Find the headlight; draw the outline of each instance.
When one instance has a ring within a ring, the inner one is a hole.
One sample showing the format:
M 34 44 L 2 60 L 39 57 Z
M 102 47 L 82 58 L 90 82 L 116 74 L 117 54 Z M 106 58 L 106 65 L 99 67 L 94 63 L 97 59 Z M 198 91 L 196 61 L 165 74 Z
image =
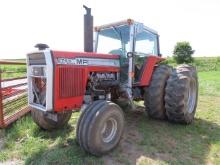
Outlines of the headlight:
M 32 75 L 35 76 L 46 76 L 46 68 L 44 67 L 33 67 L 32 70 Z

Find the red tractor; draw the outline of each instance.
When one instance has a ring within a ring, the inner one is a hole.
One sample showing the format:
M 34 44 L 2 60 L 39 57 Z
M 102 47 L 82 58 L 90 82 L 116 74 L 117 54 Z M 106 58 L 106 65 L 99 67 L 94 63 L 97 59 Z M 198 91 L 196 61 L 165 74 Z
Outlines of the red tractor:
M 122 108 L 116 104 L 118 100 L 123 100 L 130 104 L 130 108 L 135 108 L 134 101 L 144 101 L 147 113 L 151 117 L 157 119 L 167 119 L 172 122 L 183 123 L 187 124 L 192 122 L 194 118 L 196 110 L 198 93 L 198 82 L 196 69 L 188 65 L 181 65 L 174 69 L 171 67 L 162 63 L 165 59 L 161 57 L 159 46 L 159 36 L 157 32 L 143 25 L 143 24 L 130 19 L 123 21 L 95 27 L 95 38 L 93 41 L 93 18 L 91 15 L 91 9 L 84 6 L 87 12 L 84 18 L 84 52 L 70 52 L 50 50 L 47 45 L 43 44 L 36 45 L 40 50 L 27 54 L 28 88 L 28 98 L 29 104 L 32 109 L 31 113 L 33 118 L 37 125 L 46 130 L 56 129 L 67 124 L 73 111 L 81 109 L 81 115 L 78 121 L 76 132 L 77 140 L 81 147 L 86 151 L 95 155 L 101 155 L 108 152 L 118 145 L 123 132 L 125 122 Z

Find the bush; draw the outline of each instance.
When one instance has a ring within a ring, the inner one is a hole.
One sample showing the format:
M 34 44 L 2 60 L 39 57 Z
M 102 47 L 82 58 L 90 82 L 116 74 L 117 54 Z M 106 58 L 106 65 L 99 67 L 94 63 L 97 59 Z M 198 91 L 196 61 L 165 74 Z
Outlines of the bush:
M 191 47 L 189 42 L 185 42 L 185 41 L 183 42 L 177 42 L 177 44 L 175 46 L 173 54 L 174 54 L 173 56 L 177 64 L 188 63 L 192 63 L 193 61 L 192 55 L 194 52 L 195 51 L 191 49 L 193 48 Z

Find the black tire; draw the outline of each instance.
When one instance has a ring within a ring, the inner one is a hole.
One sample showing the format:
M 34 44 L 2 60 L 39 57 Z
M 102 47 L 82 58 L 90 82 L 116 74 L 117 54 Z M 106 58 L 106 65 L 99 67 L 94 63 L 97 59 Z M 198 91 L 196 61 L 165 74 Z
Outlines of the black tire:
M 55 129 L 60 128 L 67 124 L 71 117 L 72 113 L 72 111 L 68 111 L 62 112 L 57 113 L 57 121 L 52 120 L 47 117 L 47 114 L 39 110 L 33 109 L 32 108 L 31 113 L 32 117 L 34 121 L 37 125 L 43 129 L 47 130 L 51 130 Z
M 164 119 L 166 118 L 165 107 L 165 102 L 164 100 L 166 83 L 168 79 L 172 72 L 172 68 L 170 66 L 166 65 L 158 65 L 153 73 L 152 78 L 150 84 L 146 89 L 145 87 L 145 104 L 146 110 L 149 116 L 150 117 L 156 119 Z
M 79 130 L 79 127 L 83 116 L 87 109 L 84 109 L 84 110 L 80 112 L 80 115 L 77 122 L 76 131 L 76 141 L 79 145 L 79 135 L 78 137 L 79 133 L 78 134 Z
M 85 144 L 84 142 L 85 140 L 85 134 L 84 136 L 86 129 L 83 128 L 87 127 L 85 125 L 85 121 L 89 113 L 94 109 L 99 109 L 101 105 L 102 107 L 103 101 L 104 100 L 97 100 L 99 101 L 95 101 L 86 107 L 83 112 L 82 112 L 77 124 L 77 128 L 76 133 L 77 140 L 81 147 L 82 148 L 86 151 L 89 152 L 88 148 Z
M 169 120 L 174 122 L 188 124 L 193 122 L 196 110 L 197 105 L 198 93 L 198 80 L 197 73 L 196 69 L 192 66 L 183 64 L 179 66 L 174 70 L 172 74 L 168 80 L 166 89 L 165 102 L 166 112 L 168 119 Z
M 80 145 L 85 151 L 97 156 L 100 156 L 107 153 L 116 147 L 120 140 L 123 133 L 124 125 L 124 117 L 123 112 L 119 106 L 109 101 L 96 101 L 89 105 L 84 113 L 82 113 L 82 117 L 78 124 L 79 125 L 77 135 L 78 140 Z

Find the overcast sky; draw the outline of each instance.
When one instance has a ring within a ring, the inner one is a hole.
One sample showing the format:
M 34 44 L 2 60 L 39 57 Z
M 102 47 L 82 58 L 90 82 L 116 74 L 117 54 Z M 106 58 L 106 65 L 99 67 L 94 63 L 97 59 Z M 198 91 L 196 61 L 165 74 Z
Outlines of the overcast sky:
M 196 51 L 194 56 L 220 56 L 220 0 L 136 0 L 132 1 L 124 0 L 86 0 L 82 1 L 72 0 L 0 0 L 0 59 L 9 58 L 24 58 L 26 53 L 35 50 L 33 46 L 37 43 L 47 43 L 51 49 L 73 51 L 83 51 L 83 15 L 85 12 L 81 5 L 85 4 L 92 8 L 92 13 L 94 17 L 94 24 L 99 25 L 131 18 L 143 23 L 147 26 L 156 30 L 160 35 L 160 39 L 161 53 L 165 56 L 171 56 L 174 46 L 177 41 L 189 41 Z

